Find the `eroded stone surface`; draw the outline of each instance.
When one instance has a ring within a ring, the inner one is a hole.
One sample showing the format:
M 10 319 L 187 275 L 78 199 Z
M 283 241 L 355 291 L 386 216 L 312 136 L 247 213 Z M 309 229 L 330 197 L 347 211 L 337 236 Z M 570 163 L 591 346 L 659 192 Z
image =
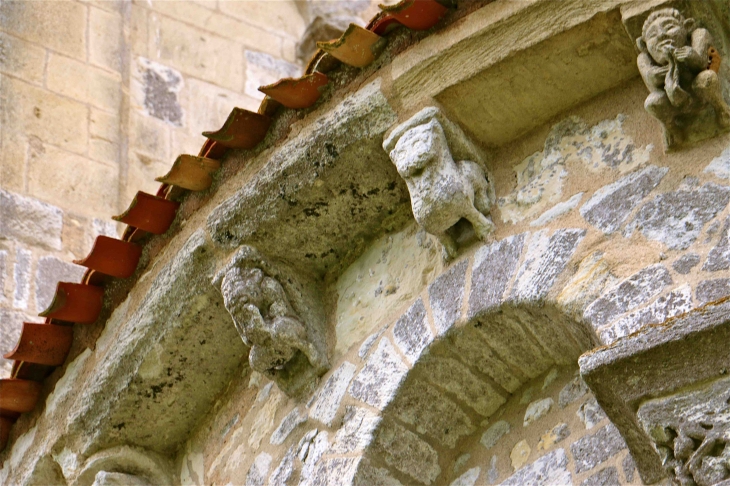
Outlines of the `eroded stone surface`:
M 587 386 L 581 377 L 578 375 L 561 389 L 558 400 L 559 406 L 564 409 L 569 404 L 574 402 L 583 396 L 589 391 Z
M 608 467 L 601 470 L 585 479 L 581 484 L 581 486 L 619 486 L 620 484 L 618 474 L 618 470 L 614 467 Z
M 352 406 L 347 406 L 342 426 L 336 433 L 330 452 L 338 454 L 345 454 L 362 451 L 371 443 L 374 431 L 380 423 L 381 418 L 370 411 L 364 408 Z
M 604 412 L 593 396 L 584 403 L 580 407 L 576 413 L 579 418 L 584 425 L 586 429 L 591 429 L 607 417 Z
M 576 472 L 582 472 L 590 469 L 604 462 L 625 448 L 626 444 L 616 428 L 612 423 L 601 428 L 594 434 L 583 437 L 572 444 L 571 449 L 575 462 Z
M 526 411 L 523 422 L 523 426 L 526 427 L 533 423 L 534 421 L 538 420 L 547 414 L 551 409 L 554 403 L 552 398 L 540 399 L 529 404 Z
M 585 310 L 584 317 L 596 328 L 607 324 L 620 315 L 647 301 L 656 295 L 668 285 L 672 283 L 672 279 L 667 269 L 661 263 L 644 268 L 622 282 L 603 296 L 595 301 Z
M 493 244 L 484 246 L 477 251 L 474 258 L 471 287 L 469 299 L 469 320 L 499 305 L 510 281 L 515 272 L 522 250 L 526 234 L 509 237 Z
M 61 250 L 62 246 L 61 237 L 63 222 L 63 213 L 59 208 L 35 199 L 0 190 L 0 238 L 25 242 L 27 244 L 37 246 L 51 250 Z
M 630 174 L 617 181 L 598 190 L 593 195 L 579 210 L 581 215 L 591 224 L 608 234 L 616 232 L 634 209 L 659 183 L 669 170 L 668 168 L 661 168 L 654 166 L 649 166 L 644 169 Z
M 622 462 L 622 469 L 627 482 L 631 483 L 634 479 L 634 475 L 636 471 L 636 466 L 633 458 L 630 453 L 625 456 Z
M 287 438 L 295 428 L 301 424 L 306 422 L 308 418 L 307 412 L 301 409 L 301 407 L 296 407 L 285 417 L 277 428 L 273 433 L 270 439 L 270 443 L 274 445 L 281 445 Z
M 411 363 L 412 364 L 416 362 L 424 348 L 432 342 L 434 336 L 427 322 L 425 306 L 420 298 L 397 320 L 393 328 L 394 340 L 396 344 Z
M 331 425 L 335 417 L 342 399 L 354 375 L 356 368 L 354 364 L 344 361 L 338 368 L 328 379 L 317 395 L 317 397 L 310 409 L 310 417 L 327 425 Z
M 431 437 L 447 447 L 453 448 L 461 437 L 471 434 L 475 429 L 467 414 L 455 403 L 434 387 L 419 380 L 407 384 L 401 392 L 392 407 L 394 415 L 405 423 L 414 426 L 417 432 Z
M 279 464 L 269 478 L 269 484 L 272 486 L 285 486 L 288 482 L 294 472 L 295 462 L 294 463 L 296 457 L 294 448 L 293 446 L 289 448 Z
M 403 486 L 401 482 L 392 477 L 388 469 L 375 467 L 368 463 L 367 460 L 362 460 L 357 475 L 355 478 L 354 486 L 371 486 L 375 485 L 384 486 Z
M 488 450 L 495 446 L 500 439 L 510 431 L 510 427 L 509 423 L 503 420 L 501 420 L 491 425 L 484 433 L 481 438 L 480 443 Z
M 538 443 L 538 451 L 550 449 L 552 446 L 570 436 L 570 429 L 566 423 L 560 423 L 544 434 L 541 437 Z
M 479 371 L 491 377 L 498 384 L 510 392 L 514 392 L 522 385 L 522 381 L 515 375 L 515 371 L 491 349 L 482 333 L 471 326 L 467 326 L 449 336 L 453 345 L 454 353 L 463 363 L 474 367 Z
M 358 469 L 361 458 L 357 457 L 350 457 L 346 458 L 331 458 L 320 461 L 316 469 L 308 481 L 303 484 L 308 486 L 336 486 L 352 484 Z
M 563 202 L 557 204 L 543 213 L 536 219 L 530 223 L 530 226 L 535 227 L 542 226 L 550 222 L 563 216 L 571 211 L 578 206 L 584 194 L 583 192 L 580 192 Z
M 405 363 L 399 357 L 390 341 L 386 338 L 382 338 L 377 348 L 371 355 L 364 367 L 352 382 L 349 388 L 349 392 L 353 397 L 382 410 L 392 399 L 408 369 Z
M 246 478 L 246 486 L 263 486 L 268 475 L 272 460 L 272 456 L 266 453 L 261 453 L 255 458 Z
M 514 446 L 510 453 L 510 457 L 512 468 L 516 471 L 526 464 L 531 452 L 531 448 L 526 440 L 521 440 Z
M 585 235 L 587 231 L 576 229 L 557 230 L 549 238 L 546 231 L 537 232 L 531 236 L 525 258 L 516 278 L 512 289 L 511 298 L 518 301 L 536 301 L 544 299 Z
M 719 156 L 713 159 L 705 168 L 703 172 L 712 174 L 721 179 L 730 179 L 730 147 L 726 147 Z
M 474 486 L 476 483 L 481 471 L 481 467 L 476 467 L 470 469 L 453 481 L 449 486 Z
M 627 226 L 625 232 L 628 237 L 636 230 L 640 231 L 646 238 L 664 243 L 668 248 L 676 250 L 683 250 L 689 247 L 699 236 L 705 224 L 713 218 L 730 203 L 730 187 L 722 186 L 712 183 L 708 183 L 697 189 L 691 190 L 679 190 L 658 195 L 639 209 L 634 218 Z
M 315 484 L 314 478 L 319 477 L 318 471 L 319 471 L 318 465 L 323 455 L 329 446 L 328 437 L 328 433 L 325 431 L 319 431 L 315 437 L 312 440 L 307 450 L 306 456 L 302 461 L 304 464 L 302 468 L 299 482 L 300 486 Z
M 689 311 L 693 308 L 692 291 L 690 284 L 686 284 L 659 298 L 646 307 L 631 313 L 623 317 L 617 321 L 608 329 L 601 333 L 601 339 L 604 344 L 609 344 L 620 338 L 633 333 L 645 326 L 651 324 L 659 323 L 671 318 Z
M 730 269 L 730 218 L 727 218 L 724 224 L 719 242 L 709 253 L 705 262 L 702 267 L 702 271 L 708 271 L 712 272 Z
M 720 278 L 718 279 L 714 279 L 701 281 L 697 286 L 696 291 L 696 297 L 700 304 L 704 304 L 715 301 L 730 295 L 730 278 Z
M 460 316 L 464 295 L 464 287 L 468 261 L 466 260 L 458 263 L 446 272 L 437 278 L 429 287 L 429 301 L 438 335 L 441 335 L 451 328 Z
M 421 483 L 430 484 L 440 475 L 441 469 L 439 465 L 437 452 L 427 443 L 411 432 L 393 422 L 389 422 L 380 429 L 377 439 L 378 447 L 382 449 L 386 463 Z
M 693 268 L 699 264 L 700 260 L 700 256 L 696 253 L 688 253 L 680 257 L 672 264 L 672 268 L 678 273 L 684 275 L 689 274 Z
M 616 282 L 616 278 L 612 275 L 608 264 L 604 258 L 602 252 L 595 251 L 583 259 L 580 263 L 576 272 L 559 294 L 557 298 L 557 302 L 566 308 L 574 312 L 581 312 L 591 302 L 600 296 L 605 289 L 611 286 Z
M 540 458 L 531 464 L 519 470 L 514 474 L 505 480 L 501 485 L 508 486 L 522 486 L 528 484 L 572 484 L 572 476 L 570 472 L 567 468 L 568 462 L 564 449 L 556 449 L 556 450 Z

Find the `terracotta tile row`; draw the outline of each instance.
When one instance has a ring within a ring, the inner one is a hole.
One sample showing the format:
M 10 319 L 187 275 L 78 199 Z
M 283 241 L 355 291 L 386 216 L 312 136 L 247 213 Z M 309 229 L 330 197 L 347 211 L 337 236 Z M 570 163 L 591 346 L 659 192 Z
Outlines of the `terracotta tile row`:
M 312 58 L 303 76 L 295 79 L 287 78 L 258 89 L 266 95 L 257 113 L 235 107 L 218 131 L 202 133 L 207 139 L 197 156 L 180 154 L 166 175 L 156 178 L 162 184 L 155 195 L 138 192 L 127 210 L 112 219 L 128 225 L 121 239 L 98 235 L 88 257 L 73 262 L 88 268 L 80 283 L 59 282 L 51 304 L 38 316 L 46 318 L 44 323 L 24 323 L 18 343 L 4 358 L 15 360 L 10 378 L 0 380 L 0 451 L 7 445 L 10 429 L 21 413 L 32 411 L 40 397 L 42 382 L 54 368 L 65 362 L 73 341 L 73 324 L 92 324 L 96 322 L 103 307 L 104 285 L 111 278 L 127 279 L 135 273 L 143 250 L 141 243 L 148 234 L 160 235 L 168 231 L 176 216 L 180 204 L 172 200 L 185 191 L 205 191 L 212 185 L 214 173 L 222 166 L 220 160 L 228 149 L 252 149 L 265 139 L 278 108 L 305 109 L 314 105 L 329 82 L 327 74 L 342 63 L 359 68 L 366 67 L 377 59 L 387 44 L 386 34 L 399 25 L 415 30 L 427 30 L 436 25 L 449 10 L 436 0 L 404 0 L 391 7 L 381 6 L 382 11 L 364 28 L 352 24 L 339 39 L 318 43 L 319 50 Z

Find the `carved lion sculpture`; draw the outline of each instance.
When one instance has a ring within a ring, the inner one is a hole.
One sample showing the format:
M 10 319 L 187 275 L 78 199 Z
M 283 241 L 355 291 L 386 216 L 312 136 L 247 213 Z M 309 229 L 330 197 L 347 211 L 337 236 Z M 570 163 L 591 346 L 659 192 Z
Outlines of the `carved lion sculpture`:
M 439 111 L 434 108 L 426 108 L 395 130 L 385 142 L 384 147 L 408 186 L 414 216 L 419 225 L 427 232 L 437 237 L 442 244 L 448 259 L 457 255 L 457 245 L 447 231 L 463 218 L 470 222 L 477 237 L 484 240 L 494 231 L 494 225 L 488 215 L 493 200 L 492 189 L 483 169 L 477 162 L 470 160 L 455 160 L 449 146 L 443 124 L 447 124 L 451 134 L 450 141 L 463 149 L 461 154 L 477 158 L 477 150 L 465 139 L 465 135 L 455 126 L 442 118 Z
M 296 394 L 307 384 L 326 371 L 329 367 L 325 349 L 323 330 L 316 327 L 322 323 L 313 323 L 313 318 L 308 319 L 295 309 L 280 280 L 285 280 L 251 247 L 244 247 L 224 269 L 214 278 L 214 284 L 220 288 L 225 305 L 244 343 L 250 347 L 249 362 L 251 368 L 275 380 L 282 390 L 289 394 Z

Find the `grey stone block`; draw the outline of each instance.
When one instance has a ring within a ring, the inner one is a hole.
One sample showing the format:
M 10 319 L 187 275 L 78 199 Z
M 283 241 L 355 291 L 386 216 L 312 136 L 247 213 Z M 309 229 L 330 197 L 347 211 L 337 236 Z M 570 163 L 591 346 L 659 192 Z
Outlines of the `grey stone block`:
M 523 426 L 526 427 L 548 414 L 554 404 L 553 398 L 545 398 L 533 402 L 528 405 L 523 422 Z
M 503 486 L 517 486 L 547 484 L 563 485 L 572 484 L 572 476 L 568 468 L 568 460 L 564 449 L 557 449 L 543 456 L 532 463 L 520 469 L 502 483 Z
M 39 311 L 46 309 L 50 304 L 54 296 L 57 284 L 60 281 L 76 283 L 80 282 L 86 268 L 77 265 L 65 262 L 53 256 L 44 256 L 39 259 L 37 264 L 35 282 L 35 289 L 36 309 Z
M 601 470 L 581 482 L 581 486 L 620 486 L 617 468 L 613 467 L 608 467 Z
M 393 415 L 403 422 L 414 427 L 417 432 L 430 437 L 449 448 L 454 448 L 459 439 L 472 433 L 475 429 L 468 415 L 454 402 L 434 387 L 419 380 L 408 383 L 394 402 L 392 407 Z
M 634 172 L 611 184 L 607 185 L 595 192 L 593 196 L 580 208 L 579 212 L 588 222 L 605 233 L 609 234 L 618 230 L 629 215 L 634 209 L 659 183 L 670 169 L 653 166 L 649 166 L 642 170 Z
M 623 313 L 629 311 L 660 293 L 664 288 L 672 283 L 672 279 L 667 269 L 661 263 L 644 268 L 625 280 L 606 294 L 589 305 L 584 314 L 585 318 L 596 328 L 608 324 Z
M 25 321 L 35 322 L 21 312 L 3 308 L 0 308 L 0 350 L 3 350 L 0 354 L 0 377 L 5 378 L 10 376 L 13 361 L 2 358 L 2 355 L 13 350 L 19 339 L 22 329 L 22 323 Z
M 377 445 L 382 451 L 386 463 L 419 482 L 428 485 L 434 482 L 441 473 L 437 452 L 426 442 L 413 433 L 394 422 L 389 422 L 380 429 L 376 440 Z
M 314 472 L 304 484 L 300 481 L 300 485 L 305 486 L 331 486 L 348 485 L 352 484 L 358 471 L 358 467 L 361 461 L 361 457 L 347 457 L 343 458 L 333 458 L 325 459 L 319 462 Z
M 589 470 L 604 462 L 622 450 L 626 448 L 626 444 L 613 424 L 610 424 L 603 427 L 593 434 L 582 438 L 578 440 L 571 445 L 571 451 L 573 455 L 575 463 L 575 469 L 577 473 Z
M 495 484 L 499 477 L 499 471 L 497 465 L 498 457 L 494 454 L 490 460 L 490 465 L 489 470 L 487 474 L 487 480 L 488 484 Z
M 699 264 L 700 260 L 700 256 L 696 253 L 690 253 L 683 255 L 679 258 L 672 264 L 672 268 L 678 273 L 684 275 L 689 274 L 692 269 Z
M 16 252 L 16 256 L 13 270 L 15 290 L 13 297 L 13 307 L 24 310 L 28 308 L 30 295 L 32 254 L 29 250 L 18 248 Z
M 625 456 L 622 462 L 622 467 L 626 481 L 630 483 L 634 482 L 634 475 L 636 471 L 636 466 L 633 458 L 630 453 Z
M 526 234 L 509 237 L 493 244 L 484 246 L 476 252 L 473 265 L 468 316 L 471 319 L 494 308 L 502 303 L 502 298 L 515 272 L 522 250 Z
M 535 302 L 545 298 L 586 233 L 586 230 L 576 229 L 557 230 L 549 238 L 545 230 L 532 234 L 524 261 L 518 273 L 514 283 L 510 298 L 517 301 L 526 301 Z
M 468 261 L 464 260 L 456 264 L 445 273 L 438 277 L 429 287 L 429 301 L 438 335 L 442 335 L 452 327 L 460 316 L 464 295 L 465 278 L 468 265 Z
M 474 486 L 477 482 L 481 471 L 481 467 L 476 467 L 470 469 L 453 481 L 449 486 Z
M 510 427 L 509 423 L 503 420 L 501 420 L 491 425 L 484 433 L 479 442 L 488 450 L 495 446 L 502 437 L 510 432 Z
M 138 62 L 144 94 L 144 106 L 148 114 L 176 126 L 182 126 L 183 112 L 178 99 L 178 94 L 183 86 L 183 79 L 181 73 L 171 68 L 155 62 L 140 57 Z
M 295 428 L 301 424 L 306 422 L 308 418 L 307 412 L 302 410 L 300 407 L 296 407 L 285 417 L 275 431 L 271 434 L 270 443 L 273 445 L 281 445 L 287 438 Z
M 349 392 L 353 397 L 381 410 L 392 400 L 408 370 L 407 366 L 400 358 L 390 341 L 386 338 L 382 338 L 377 347 L 368 360 L 363 368 L 350 385 Z
M 692 295 L 690 284 L 686 284 L 659 298 L 646 307 L 631 313 L 621 318 L 617 321 L 608 329 L 601 333 L 601 340 L 603 344 L 609 344 L 622 337 L 629 335 L 647 325 L 659 323 L 671 318 L 689 311 L 693 308 Z
M 696 291 L 696 297 L 700 304 L 706 304 L 720 299 L 730 295 L 730 278 L 720 278 L 718 279 L 714 279 L 701 281 L 697 286 Z
M 360 463 L 353 486 L 403 486 L 401 482 L 392 477 L 390 472 L 388 469 L 384 468 L 375 467 L 368 463 L 367 459 L 363 459 Z
M 327 425 L 331 425 L 337 413 L 340 403 L 355 372 L 356 368 L 352 363 L 345 361 L 338 368 L 328 379 L 317 395 L 313 404 L 310 409 L 310 417 Z
M 516 391 L 524 381 L 517 375 L 515 370 L 495 353 L 488 344 L 483 334 L 472 326 L 466 326 L 449 336 L 453 348 L 453 354 L 466 364 L 491 377 L 498 384 L 511 393 Z
M 702 270 L 711 272 L 730 269 L 730 217 L 727 217 L 723 226 L 721 237 L 717 245 L 710 251 L 704 264 L 703 265 Z
M 584 425 L 586 429 L 591 429 L 607 417 L 606 415 L 593 396 L 580 406 L 580 407 L 576 413 L 579 418 Z
M 367 446 L 371 443 L 374 433 L 382 418 L 365 408 L 352 406 L 347 406 L 342 426 L 337 432 L 329 452 L 337 454 L 345 454 L 364 451 Z
M 589 391 L 587 386 L 580 376 L 576 376 L 573 380 L 564 386 L 559 393 L 558 403 L 561 408 L 565 408 L 569 404 L 574 402 L 583 396 Z
M 296 456 L 294 447 L 293 446 L 289 448 L 279 464 L 269 478 L 269 482 L 270 486 L 286 486 L 294 471 L 295 462 L 294 461 Z
M 264 453 L 260 453 L 255 459 L 247 474 L 245 485 L 248 486 L 263 486 L 267 478 L 269 469 L 271 465 L 272 459 L 271 455 Z
M 393 329 L 394 341 L 406 357 L 412 364 L 416 362 L 424 348 L 432 342 L 434 337 L 427 321 L 425 307 L 420 297 L 396 322 Z
M 0 190 L 0 239 L 17 240 L 29 245 L 36 246 L 51 250 L 62 250 L 61 236 L 63 224 L 63 212 L 59 208 L 32 198 L 23 196 Z
M 712 183 L 708 183 L 695 190 L 681 190 L 658 195 L 649 202 L 639 209 L 631 223 L 627 227 L 625 232 L 628 237 L 636 230 L 640 231 L 646 238 L 664 243 L 668 248 L 676 250 L 683 250 L 689 247 L 699 236 L 705 224 L 725 208 L 730 200 L 730 187 L 722 186 Z

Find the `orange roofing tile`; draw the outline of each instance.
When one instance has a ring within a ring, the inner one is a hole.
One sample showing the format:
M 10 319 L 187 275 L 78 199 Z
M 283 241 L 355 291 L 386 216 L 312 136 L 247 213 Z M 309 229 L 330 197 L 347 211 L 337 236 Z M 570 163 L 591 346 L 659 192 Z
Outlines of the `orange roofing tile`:
M 73 327 L 48 324 L 24 323 L 21 335 L 15 349 L 5 355 L 3 358 L 55 366 L 63 364 L 70 349 L 73 338 Z
M 120 278 L 129 278 L 135 271 L 142 252 L 142 247 L 135 244 L 102 235 L 98 235 L 88 256 L 81 260 L 74 260 L 73 263 L 77 264 L 110 276 Z
M 307 108 L 315 104 L 321 95 L 320 88 L 324 87 L 328 82 L 328 78 L 324 73 L 316 72 L 295 79 L 291 78 L 282 79 L 273 84 L 265 86 L 259 87 L 258 90 L 269 96 L 283 105 L 288 108 L 297 109 Z
M 339 60 L 349 65 L 362 68 L 373 62 L 380 55 L 388 40 L 355 24 L 351 24 L 339 39 L 327 42 L 318 42 L 317 47 L 330 54 Z
M 180 155 L 174 163 L 170 171 L 164 176 L 154 179 L 157 181 L 195 191 L 202 191 L 208 189 L 212 183 L 212 174 L 220 168 L 220 162 L 216 160 L 203 157 L 197 157 L 190 155 Z
M 379 5 L 383 12 L 374 18 L 369 27 L 375 33 L 382 35 L 389 31 L 397 23 L 405 26 L 413 30 L 428 30 L 439 22 L 448 11 L 446 7 L 434 0 L 403 0 L 397 4 L 392 6 Z
M 270 117 L 239 108 L 234 108 L 221 129 L 214 132 L 203 132 L 203 136 L 227 148 L 238 148 L 249 149 L 253 148 L 264 139 L 272 121 Z
M 165 233 L 171 224 L 175 217 L 179 203 L 155 196 L 139 191 L 134 198 L 129 207 L 125 212 L 118 216 L 113 216 L 112 219 L 118 221 L 154 234 L 161 234 Z
M 48 308 L 39 314 L 40 316 L 68 322 L 74 322 L 84 324 L 90 324 L 96 321 L 101 310 L 104 291 L 102 288 L 91 285 L 78 284 L 66 282 L 59 282 L 53 300 Z
M 101 287 L 105 284 L 110 277 L 106 275 L 91 269 L 87 269 L 82 278 L 81 281 L 82 284 L 94 286 Z
M 23 413 L 33 410 L 40 394 L 41 384 L 34 381 L 9 378 L 10 379 L 0 379 L 0 408 L 10 411 Z
M 223 157 L 228 148 L 213 140 L 207 139 L 203 146 L 202 146 L 198 156 L 205 157 L 218 160 Z

